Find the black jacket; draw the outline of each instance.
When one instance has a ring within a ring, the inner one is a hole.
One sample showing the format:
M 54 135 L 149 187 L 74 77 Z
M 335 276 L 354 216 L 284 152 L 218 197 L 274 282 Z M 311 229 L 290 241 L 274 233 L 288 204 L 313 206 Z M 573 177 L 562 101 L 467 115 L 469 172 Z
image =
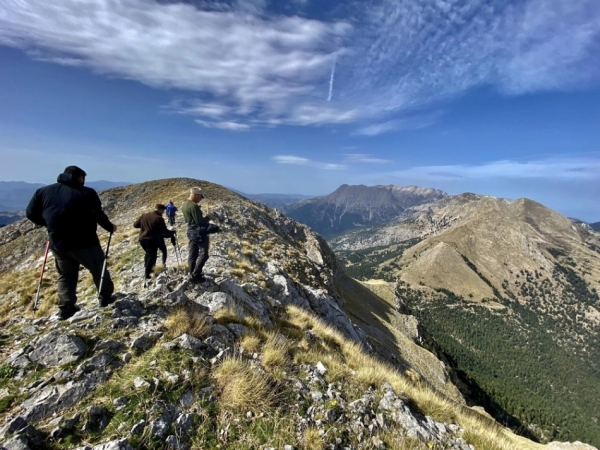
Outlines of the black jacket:
M 208 245 L 209 241 L 209 235 L 221 232 L 220 227 L 214 224 L 207 223 L 202 225 L 190 224 L 188 228 L 187 236 L 189 240 L 194 242 L 198 245 Z
M 139 228 L 140 230 L 139 240 L 142 241 L 146 240 L 159 242 L 165 238 L 173 237 L 176 233 L 168 229 L 162 216 L 156 211 L 143 214 L 133 224 L 134 228 Z
M 26 211 L 27 218 L 36 224 L 47 227 L 51 249 L 58 251 L 66 251 L 93 247 L 100 244 L 96 233 L 98 224 L 111 233 L 114 226 L 103 211 L 100 199 L 95 190 L 73 183 L 71 174 L 63 174 L 58 176 L 57 183 L 38 189 L 30 201 Z

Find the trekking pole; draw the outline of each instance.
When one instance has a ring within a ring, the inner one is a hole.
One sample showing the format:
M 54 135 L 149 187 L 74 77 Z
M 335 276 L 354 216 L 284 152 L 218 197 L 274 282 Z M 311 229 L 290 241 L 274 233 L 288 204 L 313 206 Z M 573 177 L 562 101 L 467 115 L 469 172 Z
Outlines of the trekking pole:
M 109 237 L 106 249 L 104 262 L 103 263 L 102 272 L 100 282 L 98 289 L 98 297 L 100 300 L 101 296 L 101 291 L 103 284 L 105 272 L 106 272 L 107 260 L 109 252 L 110 245 L 113 233 L 112 231 L 109 235 Z
M 175 243 L 177 241 L 173 241 L 173 245 L 175 252 L 177 260 L 178 266 L 180 266 L 181 265 L 180 256 L 177 250 L 177 247 Z
M 177 256 L 178 264 L 180 267 L 181 265 L 181 253 L 179 247 L 177 236 L 175 234 L 175 240 L 174 244 L 176 256 Z
M 50 242 L 48 241 L 45 248 L 44 258 L 42 267 L 39 279 L 36 295 L 35 300 L 33 306 L 33 311 L 37 311 L 37 306 L 39 298 L 39 294 L 40 294 L 43 277 L 47 260 L 47 258 L 50 246 Z

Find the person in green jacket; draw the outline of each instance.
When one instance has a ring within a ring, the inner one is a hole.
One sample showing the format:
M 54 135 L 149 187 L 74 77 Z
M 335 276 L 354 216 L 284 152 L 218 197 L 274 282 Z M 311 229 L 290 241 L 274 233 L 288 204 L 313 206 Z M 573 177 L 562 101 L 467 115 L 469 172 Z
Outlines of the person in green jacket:
M 203 269 L 209 257 L 209 234 L 215 233 L 220 231 L 219 227 L 209 223 L 209 217 L 203 215 L 199 203 L 205 198 L 200 187 L 194 187 L 190 189 L 190 195 L 180 208 L 185 221 L 188 225 L 188 229 L 187 236 L 189 240 L 188 247 L 188 268 L 192 281 L 202 282 L 206 280 L 203 275 Z

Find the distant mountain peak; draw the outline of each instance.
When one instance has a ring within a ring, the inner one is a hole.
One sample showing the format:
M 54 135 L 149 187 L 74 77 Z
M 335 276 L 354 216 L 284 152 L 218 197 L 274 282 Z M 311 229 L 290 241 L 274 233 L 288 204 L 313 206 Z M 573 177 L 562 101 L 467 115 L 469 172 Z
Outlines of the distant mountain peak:
M 437 201 L 449 196 L 445 192 L 430 188 L 423 188 L 415 186 L 406 186 L 382 185 L 372 186 L 343 184 L 330 194 L 325 196 L 301 201 L 286 207 L 285 211 L 290 217 L 310 226 L 316 231 L 324 235 L 329 235 L 339 233 L 360 226 L 376 225 L 388 222 L 403 212 L 407 208 Z

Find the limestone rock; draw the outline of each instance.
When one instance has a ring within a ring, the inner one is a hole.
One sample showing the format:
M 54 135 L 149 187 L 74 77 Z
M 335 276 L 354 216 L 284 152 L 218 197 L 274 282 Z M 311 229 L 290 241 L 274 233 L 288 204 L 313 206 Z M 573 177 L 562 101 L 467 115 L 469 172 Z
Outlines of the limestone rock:
M 91 447 L 81 447 L 75 450 L 134 450 L 132 446 L 128 442 L 125 438 L 120 440 L 115 440 L 111 441 Z
M 219 338 L 224 342 L 228 344 L 234 341 L 234 337 L 230 330 L 226 327 L 222 325 L 218 324 L 213 324 L 210 329 L 209 336 L 213 336 Z
M 150 432 L 151 436 L 162 439 L 165 439 L 167 436 L 168 430 L 170 426 L 175 420 L 178 414 L 178 410 L 175 406 L 171 405 L 166 405 L 161 415 L 156 419 L 150 423 Z
M 15 436 L 4 444 L 2 445 L 1 449 L 12 450 L 31 450 L 25 437 L 21 436 Z
M 226 325 L 227 329 L 231 332 L 235 339 L 239 339 L 245 335 L 251 333 L 252 331 L 251 329 L 241 324 L 238 324 L 233 323 Z
M 108 378 L 107 374 L 100 372 L 93 372 L 95 373 L 83 375 L 78 381 L 71 381 L 63 385 L 51 385 L 46 387 L 33 396 L 24 401 L 22 405 L 23 409 L 23 418 L 29 421 L 38 421 L 50 416 L 66 408 L 74 406 L 94 390 L 97 386 Z
M 28 424 L 26 420 L 22 416 L 17 416 L 4 425 L 0 430 L 0 437 L 4 437 L 8 434 L 12 434 L 16 432 L 25 428 Z
M 150 383 L 142 377 L 139 376 L 134 379 L 134 387 L 137 389 L 145 389 L 150 387 Z
M 338 329 L 349 338 L 360 343 L 365 340 L 364 333 L 354 327 L 347 315 L 339 306 L 336 301 L 323 290 L 314 288 L 307 286 L 303 286 L 312 309 L 316 313 L 324 319 L 328 323 Z
M 272 324 L 268 305 L 264 302 L 250 296 L 237 284 L 231 280 L 225 279 L 219 283 L 220 290 L 229 294 L 236 304 L 246 310 L 251 315 L 256 317 L 266 326 L 271 326 Z
M 141 421 L 135 424 L 132 428 L 130 432 L 131 435 L 141 435 L 143 432 L 146 426 L 146 422 L 145 420 L 141 420 Z
M 205 354 L 209 349 L 207 345 L 200 340 L 188 334 L 184 334 L 175 340 L 180 348 L 192 351 L 193 353 L 201 355 Z
M 81 338 L 75 335 L 62 334 L 58 332 L 51 332 L 40 339 L 35 346 L 35 349 L 29 354 L 29 358 L 33 361 L 39 364 L 47 367 L 52 366 L 57 366 L 78 360 L 87 351 L 87 347 Z
M 83 425 L 82 431 L 88 433 L 94 431 L 100 431 L 104 430 L 110 421 L 110 419 L 108 415 L 108 411 L 104 408 L 99 406 L 92 406 L 87 409 L 88 416 L 87 421 Z
M 411 411 L 407 404 L 396 395 L 390 385 L 386 384 L 384 387 L 384 394 L 379 403 L 378 407 L 378 411 L 387 411 L 387 416 L 403 428 L 406 432 L 408 436 L 417 439 L 437 442 L 438 440 L 436 431 L 426 419 L 415 414 Z
M 225 308 L 232 307 L 234 303 L 231 296 L 223 292 L 207 292 L 195 300 L 197 304 L 199 304 L 207 308 L 210 313 L 214 313 L 220 310 Z
M 14 352 L 5 360 L 5 364 L 6 364 L 13 368 L 18 369 L 25 369 L 29 368 L 32 364 L 31 360 L 28 358 L 23 349 L 21 349 Z
M 162 332 L 147 332 L 135 338 L 131 343 L 130 348 L 145 351 L 149 350 L 156 342 L 156 341 L 162 337 Z

